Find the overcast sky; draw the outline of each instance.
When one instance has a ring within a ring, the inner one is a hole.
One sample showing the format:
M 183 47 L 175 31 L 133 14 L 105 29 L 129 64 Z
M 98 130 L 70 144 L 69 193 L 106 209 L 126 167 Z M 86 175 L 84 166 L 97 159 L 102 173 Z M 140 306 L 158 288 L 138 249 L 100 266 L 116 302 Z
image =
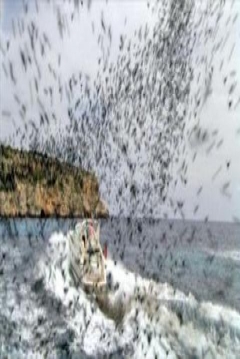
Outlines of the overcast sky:
M 207 149 L 211 143 L 197 148 L 197 156 L 195 162 L 191 161 L 196 150 L 188 144 L 188 183 L 186 187 L 178 186 L 174 191 L 170 189 L 171 196 L 176 199 L 182 199 L 185 203 L 185 213 L 187 218 L 203 219 L 208 214 L 210 220 L 232 221 L 234 217 L 240 218 L 240 105 L 230 111 L 228 109 L 228 92 L 223 84 L 224 76 L 221 72 L 215 71 L 211 84 L 211 93 L 199 115 L 199 120 L 202 127 L 210 131 L 219 130 L 217 141 L 224 140 L 218 151 L 214 150 L 207 154 Z M 129 38 L 133 37 L 134 30 L 139 28 L 142 24 L 147 23 L 152 27 L 156 19 L 147 6 L 147 1 L 142 0 L 108 1 L 97 1 L 92 3 L 90 13 L 86 6 L 80 9 L 80 14 L 73 15 L 79 17 L 79 21 L 75 21 L 71 27 L 71 36 L 66 36 L 63 42 L 59 41 L 58 29 L 55 25 L 53 12 L 47 10 L 41 2 L 42 10 L 38 16 L 38 21 L 52 40 L 56 55 L 56 59 L 51 59 L 52 62 L 57 61 L 57 55 L 61 52 L 61 76 L 66 79 L 74 72 L 80 69 L 94 78 L 97 72 L 98 66 L 99 48 L 96 40 L 102 11 L 107 24 L 111 25 L 113 37 L 111 51 L 111 57 L 113 61 L 117 58 L 120 34 L 126 33 Z M 234 5 L 230 1 L 226 1 L 223 25 L 228 19 L 231 7 L 235 7 L 239 14 L 236 22 L 231 28 L 224 51 L 230 60 L 225 62 L 223 66 L 224 73 L 228 75 L 233 69 L 237 72 L 235 76 L 237 83 L 236 94 L 240 95 L 240 1 L 235 1 Z M 12 31 L 12 18 L 17 18 L 22 12 L 22 0 L 1 0 L 3 15 L 1 19 L 1 38 L 5 40 Z M 13 99 L 12 87 L 3 74 L 3 69 L 1 64 L 1 111 L 7 111 L 11 108 L 12 118 L 18 121 L 14 108 L 16 105 Z M 0 140 L 6 140 L 14 130 L 14 124 L 9 117 L 0 117 Z M 196 48 L 192 58 L 199 56 L 211 57 L 211 49 L 202 45 Z M 18 84 L 18 90 L 27 101 L 29 97 L 23 72 L 22 79 Z M 55 100 L 55 110 L 59 117 L 63 116 L 64 104 Z M 230 180 L 226 195 L 221 193 L 222 186 Z M 214 68 L 220 68 L 222 57 L 214 60 Z M 10 50 L 13 57 L 20 49 L 15 45 Z M 224 37 L 226 31 L 224 25 L 218 34 L 219 38 Z M 195 196 L 200 186 L 204 186 L 201 195 Z M 110 211 L 117 214 L 117 208 L 112 208 L 110 203 Z M 171 209 L 165 208 L 166 212 L 172 217 Z M 65 4 L 65 11 L 70 11 L 70 5 Z M 194 216 L 194 209 L 199 204 L 199 209 Z M 230 160 L 230 168 L 226 170 L 226 164 Z M 219 174 L 213 179 L 214 175 L 220 168 Z M 32 112 L 37 110 L 33 103 Z M 193 81 L 192 90 L 195 85 Z M 106 198 L 107 202 L 111 199 Z

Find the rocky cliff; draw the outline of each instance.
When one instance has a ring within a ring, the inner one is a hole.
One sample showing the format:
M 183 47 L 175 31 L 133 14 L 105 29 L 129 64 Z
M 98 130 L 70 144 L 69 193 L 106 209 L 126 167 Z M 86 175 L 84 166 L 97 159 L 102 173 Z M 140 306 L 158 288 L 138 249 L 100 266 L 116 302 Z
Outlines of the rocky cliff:
M 75 217 L 88 217 L 93 216 L 98 218 L 108 216 L 108 211 L 106 206 L 100 198 L 98 181 L 95 175 L 91 173 L 49 157 L 38 153 L 22 151 L 1 145 L 0 148 L 0 216 L 14 217 L 21 216 L 35 217 L 44 216 Z

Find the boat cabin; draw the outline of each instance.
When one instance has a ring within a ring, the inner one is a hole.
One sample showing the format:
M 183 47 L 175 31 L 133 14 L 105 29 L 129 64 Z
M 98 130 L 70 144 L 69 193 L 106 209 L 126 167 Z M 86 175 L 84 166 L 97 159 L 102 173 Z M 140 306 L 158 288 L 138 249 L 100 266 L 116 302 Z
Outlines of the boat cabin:
M 104 286 L 106 283 L 105 264 L 104 257 L 100 243 L 99 237 L 100 233 L 100 227 L 98 221 L 90 219 L 87 219 L 76 225 L 74 231 L 70 232 L 69 237 L 69 259 L 71 271 L 73 275 L 76 282 L 81 283 L 85 286 L 89 286 L 98 287 Z

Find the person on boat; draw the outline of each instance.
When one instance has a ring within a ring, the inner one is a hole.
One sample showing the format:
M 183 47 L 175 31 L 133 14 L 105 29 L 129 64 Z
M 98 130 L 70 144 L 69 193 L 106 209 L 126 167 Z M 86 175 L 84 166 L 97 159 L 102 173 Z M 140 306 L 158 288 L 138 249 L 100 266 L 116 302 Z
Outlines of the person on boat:
M 105 259 L 107 259 L 108 250 L 107 245 L 107 240 L 104 244 L 103 254 Z

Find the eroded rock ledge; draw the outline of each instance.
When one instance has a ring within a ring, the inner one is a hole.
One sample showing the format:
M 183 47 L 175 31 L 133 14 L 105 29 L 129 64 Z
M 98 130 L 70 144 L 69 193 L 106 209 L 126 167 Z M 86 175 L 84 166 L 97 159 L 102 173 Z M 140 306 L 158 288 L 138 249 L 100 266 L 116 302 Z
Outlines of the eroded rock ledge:
M 92 216 L 99 218 L 108 216 L 108 210 L 106 205 L 100 198 L 98 181 L 95 174 L 86 171 L 38 153 L 22 151 L 1 145 L 0 148 L 0 216 L 9 217 L 49 217 L 53 216 L 62 217 L 88 217 Z

